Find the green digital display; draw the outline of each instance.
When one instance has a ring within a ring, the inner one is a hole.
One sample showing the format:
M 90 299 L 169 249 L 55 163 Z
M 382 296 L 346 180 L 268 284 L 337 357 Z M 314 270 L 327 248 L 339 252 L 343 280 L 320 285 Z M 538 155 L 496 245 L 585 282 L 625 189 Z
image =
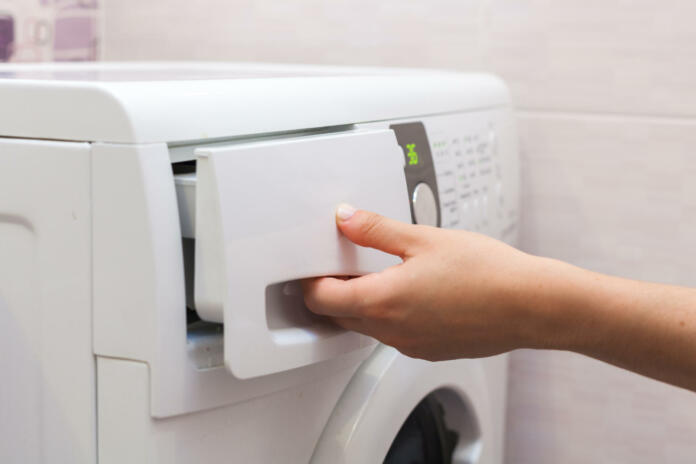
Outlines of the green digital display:
M 415 143 L 411 144 L 407 144 L 406 147 L 408 151 L 407 154 L 409 161 L 408 165 L 418 165 L 419 161 L 419 157 L 417 152 L 415 151 L 416 147 Z

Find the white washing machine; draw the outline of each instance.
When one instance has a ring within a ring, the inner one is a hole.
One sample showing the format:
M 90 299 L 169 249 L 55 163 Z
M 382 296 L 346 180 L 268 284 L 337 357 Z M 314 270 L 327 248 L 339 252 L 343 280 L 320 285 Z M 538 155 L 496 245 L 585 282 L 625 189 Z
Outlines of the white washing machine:
M 3 65 L 0 70 L 0 463 L 324 463 L 415 462 L 498 463 L 502 462 L 506 384 L 506 357 L 433 363 L 409 358 L 362 335 L 341 330 L 305 310 L 297 279 L 326 274 L 359 275 L 397 263 L 394 257 L 352 245 L 336 231 L 333 209 L 343 201 L 404 221 L 415 219 L 442 227 L 476 230 L 514 244 L 518 228 L 518 159 L 511 103 L 505 85 L 493 76 L 420 70 L 196 63 Z

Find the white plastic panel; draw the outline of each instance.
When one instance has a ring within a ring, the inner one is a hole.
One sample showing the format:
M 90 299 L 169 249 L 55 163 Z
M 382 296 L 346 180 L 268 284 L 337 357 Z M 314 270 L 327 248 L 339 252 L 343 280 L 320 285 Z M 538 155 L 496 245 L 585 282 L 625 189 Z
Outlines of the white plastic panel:
M 334 210 L 339 203 L 346 202 L 406 222 L 411 220 L 403 168 L 403 154 L 390 130 L 373 130 L 316 136 L 253 144 L 199 149 L 197 155 L 195 302 L 197 310 L 203 319 L 225 323 L 225 362 L 237 378 L 251 378 L 324 361 L 373 343 L 373 339 L 338 329 L 325 321 L 282 313 L 304 311 L 292 286 L 286 289 L 287 300 L 278 294 L 278 284 L 320 275 L 359 275 L 384 269 L 399 262 L 397 258 L 374 250 L 357 247 L 340 235 L 334 221 Z
M 96 458 L 96 392 L 94 382 L 95 373 L 91 332 L 91 233 L 90 170 L 91 148 L 88 144 L 14 139 L 0 139 L 0 373 L 0 464 L 94 463 Z
M 334 407 L 354 372 L 353 368 L 336 372 L 317 378 L 310 377 L 300 384 L 232 405 L 216 407 L 164 419 L 153 418 L 150 414 L 151 397 L 149 393 L 152 371 L 147 363 L 118 359 L 97 357 L 98 410 L 98 464 L 211 464 L 218 463 L 261 464 L 270 463 L 309 464 L 313 450 Z M 49 464 L 71 464 L 77 461 L 67 460 L 61 461 L 48 458 Z M 2 464 L 24 464 L 25 461 L 8 461 Z
M 502 81 L 491 75 L 476 73 L 459 73 L 420 69 L 366 68 L 230 63 L 14 63 L 0 64 L 0 136 L 121 143 L 149 143 L 208 140 L 345 125 L 363 121 L 378 121 L 419 114 L 441 114 L 509 104 L 509 95 Z

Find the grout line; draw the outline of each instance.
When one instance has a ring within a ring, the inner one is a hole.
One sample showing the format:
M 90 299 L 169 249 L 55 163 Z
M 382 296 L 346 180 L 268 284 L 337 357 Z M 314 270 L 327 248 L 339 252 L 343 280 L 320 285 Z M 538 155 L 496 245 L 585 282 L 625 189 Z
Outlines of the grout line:
M 696 125 L 696 116 L 670 116 L 643 114 L 615 113 L 605 112 L 565 111 L 538 109 L 519 109 L 515 111 L 518 117 L 539 117 L 565 119 L 584 120 L 602 120 L 606 122 L 617 122 L 630 121 L 657 124 L 669 124 Z

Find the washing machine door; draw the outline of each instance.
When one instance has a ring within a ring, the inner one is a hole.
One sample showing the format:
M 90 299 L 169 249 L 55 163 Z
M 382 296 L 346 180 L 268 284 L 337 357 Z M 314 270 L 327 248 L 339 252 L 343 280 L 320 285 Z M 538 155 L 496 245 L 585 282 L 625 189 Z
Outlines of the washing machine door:
M 494 417 L 486 379 L 485 360 L 460 360 L 434 363 L 405 357 L 392 347 L 380 346 L 356 373 L 335 408 L 314 452 L 312 463 L 417 462 L 427 462 L 434 457 L 442 462 L 467 463 L 499 463 L 501 456 L 497 421 L 502 419 Z

